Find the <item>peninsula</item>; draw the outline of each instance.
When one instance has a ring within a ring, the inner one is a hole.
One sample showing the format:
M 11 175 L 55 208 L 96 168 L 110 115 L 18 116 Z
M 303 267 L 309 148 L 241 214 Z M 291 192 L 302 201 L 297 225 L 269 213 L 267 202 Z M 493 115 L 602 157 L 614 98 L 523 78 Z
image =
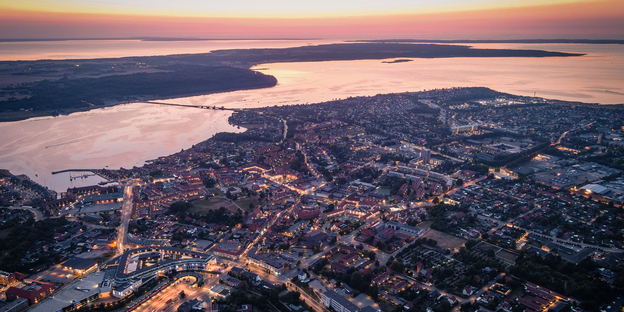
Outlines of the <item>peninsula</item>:
M 253 49 L 219 50 L 210 53 L 86 60 L 51 60 L 0 62 L 0 121 L 20 120 L 38 116 L 55 115 L 136 101 L 154 100 L 248 89 L 272 87 L 278 82 L 275 78 L 250 70 L 251 66 L 264 63 L 291 62 L 308 62 L 346 60 L 410 58 L 503 57 L 560 57 L 581 56 L 582 54 L 536 50 L 476 49 L 468 46 L 456 45 L 389 43 L 346 43 L 277 49 Z

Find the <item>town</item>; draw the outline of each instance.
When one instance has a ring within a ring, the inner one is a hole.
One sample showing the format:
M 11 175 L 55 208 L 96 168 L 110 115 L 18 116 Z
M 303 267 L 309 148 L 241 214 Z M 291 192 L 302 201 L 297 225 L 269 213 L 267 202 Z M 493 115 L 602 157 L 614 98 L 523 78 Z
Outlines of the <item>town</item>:
M 620 107 L 591 105 L 504 94 L 485 88 L 456 88 L 350 98 L 322 103 L 236 110 L 229 123 L 247 129 L 243 134 L 222 133 L 180 152 L 148 161 L 142 167 L 93 170 L 110 183 L 70 189 L 58 194 L 28 179 L 0 170 L 1 299 L 1 311 L 162 311 L 401 312 L 493 312 L 617 312 L 624 307 L 624 112 Z

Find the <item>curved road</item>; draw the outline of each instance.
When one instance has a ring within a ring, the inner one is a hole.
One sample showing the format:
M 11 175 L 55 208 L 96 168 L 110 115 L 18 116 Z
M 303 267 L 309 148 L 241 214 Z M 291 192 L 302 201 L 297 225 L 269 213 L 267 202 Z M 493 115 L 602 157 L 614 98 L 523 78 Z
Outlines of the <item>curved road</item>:
M 30 206 L 21 206 L 19 207 L 9 207 L 7 208 L 14 209 L 27 210 L 33 213 L 35 221 L 38 221 L 43 219 L 43 215 L 42 212 L 37 209 Z

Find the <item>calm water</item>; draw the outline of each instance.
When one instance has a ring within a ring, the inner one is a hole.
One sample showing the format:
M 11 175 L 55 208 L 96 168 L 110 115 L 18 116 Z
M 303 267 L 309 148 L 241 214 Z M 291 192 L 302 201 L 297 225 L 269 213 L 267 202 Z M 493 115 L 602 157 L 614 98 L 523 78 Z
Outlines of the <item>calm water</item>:
M 100 109 L 58 117 L 41 118 L 9 123 L 0 123 L 0 168 L 7 168 L 14 174 L 24 173 L 41 183 L 58 191 L 64 191 L 71 186 L 92 185 L 103 180 L 95 177 L 70 181 L 69 173 L 52 175 L 51 172 L 66 169 L 97 169 L 107 167 L 112 168 L 140 166 L 147 160 L 160 156 L 172 154 L 204 140 L 219 132 L 237 132 L 244 131 L 228 124 L 227 118 L 231 115 L 231 111 L 219 111 L 135 103 Z
M 376 60 L 262 64 L 253 69 L 278 77 L 278 84 L 275 88 L 208 95 L 178 99 L 172 102 L 183 104 L 198 104 L 223 105 L 227 107 L 251 107 L 303 103 L 314 103 L 353 96 L 453 87 L 485 86 L 499 91 L 528 96 L 536 95 L 545 98 L 606 104 L 624 104 L 624 45 L 528 45 L 489 45 L 483 44 L 476 47 L 539 49 L 587 53 L 587 56 L 550 58 L 464 58 L 414 59 L 410 62 L 389 64 Z
M 64 41 L 42 41 L 20 42 L 0 42 L 0 61 L 52 59 L 54 60 L 69 59 L 116 58 L 121 57 L 163 55 L 197 53 L 206 53 L 213 50 L 228 49 L 273 48 L 283 48 L 335 42 L 324 40 L 205 40 L 183 41 L 153 41 L 131 40 L 66 40 Z
M 624 45 L 599 45 L 477 44 L 481 47 L 539 49 L 588 53 L 588 56 L 564 58 L 490 58 L 415 59 L 411 62 L 388 64 L 379 60 L 261 64 L 253 69 L 276 76 L 279 84 L 272 88 L 172 99 L 167 102 L 185 104 L 204 104 L 231 107 L 254 107 L 321 102 L 337 98 L 448 87 L 483 86 L 519 95 L 533 95 L 534 91 L 540 97 L 605 104 L 624 104 Z M 139 166 L 146 160 L 173 153 L 185 149 L 222 131 L 240 131 L 226 122 L 230 112 L 163 106 L 154 106 L 137 103 L 52 118 L 43 118 L 0 124 L 0 168 L 10 169 L 13 174 L 25 173 L 42 183 L 58 191 L 64 191 L 70 185 L 92 184 L 100 180 L 93 178 L 69 182 L 69 175 L 51 175 L 52 171 L 73 168 L 111 168 Z M 188 53 L 206 42 L 186 42 L 176 51 L 176 42 L 156 42 L 159 50 L 127 48 L 121 52 L 103 42 L 94 42 L 99 47 L 105 47 L 104 51 L 98 51 L 87 43 L 79 42 L 85 48 L 69 54 L 73 58 L 80 54 L 83 58 L 106 56 L 148 55 L 153 54 Z M 242 48 L 262 46 L 265 42 L 230 42 L 224 43 Z M 35 59 L 49 56 L 51 49 L 40 52 L 29 50 L 23 54 Z M 302 42 L 275 42 L 287 46 L 299 46 Z M 68 55 L 68 51 L 61 48 L 57 55 Z

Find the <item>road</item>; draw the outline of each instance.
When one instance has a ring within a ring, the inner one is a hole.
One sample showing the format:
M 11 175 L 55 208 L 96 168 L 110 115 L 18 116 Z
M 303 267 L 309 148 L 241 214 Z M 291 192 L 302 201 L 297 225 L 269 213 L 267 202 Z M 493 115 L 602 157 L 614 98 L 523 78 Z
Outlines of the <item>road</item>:
M 133 187 L 139 183 L 137 182 L 129 182 L 124 189 L 124 196 L 123 200 L 121 221 L 120 225 L 117 230 L 118 234 L 117 245 L 117 255 L 122 254 L 126 245 L 127 237 L 126 237 L 128 226 L 131 216 L 133 206 L 132 197 L 133 191 Z
M 314 298 L 307 293 L 296 285 L 290 282 L 289 278 L 284 275 L 277 276 L 267 273 L 265 269 L 256 266 L 252 264 L 248 265 L 247 261 L 241 260 L 233 260 L 225 259 L 222 261 L 227 262 L 232 266 L 235 266 L 247 269 L 249 271 L 259 275 L 261 279 L 270 282 L 274 284 L 285 284 L 290 291 L 297 291 L 301 294 L 301 298 L 311 307 L 318 312 L 328 312 L 328 309 L 318 301 L 318 299 Z
M 574 128 L 564 132 L 559 136 L 558 140 L 554 143 L 551 145 L 556 145 L 560 144 L 563 139 L 569 132 L 587 127 L 591 126 L 591 125 L 596 122 L 594 121 L 590 123 L 589 124 Z
M 439 200 L 442 200 L 444 197 L 444 195 L 450 195 L 456 192 L 457 191 L 469 186 L 473 185 L 485 179 L 487 179 L 487 175 L 474 180 L 464 183 L 463 185 L 457 186 L 443 194 L 437 196 Z
M 14 209 L 27 210 L 33 213 L 35 221 L 38 221 L 43 219 L 43 217 L 42 212 L 37 209 L 30 206 L 20 206 L 18 207 L 9 207 L 7 208 Z
M 452 311 L 459 312 L 459 306 L 467 302 L 471 302 L 474 303 L 479 296 L 480 296 L 493 286 L 496 282 L 496 280 L 506 275 L 504 273 L 500 273 L 499 275 L 475 292 L 468 298 L 463 298 L 447 292 L 443 290 L 441 290 L 434 286 L 430 286 L 422 284 L 412 277 L 408 276 L 404 274 L 397 274 L 404 279 L 416 283 L 422 288 L 426 289 L 430 292 L 437 290 L 439 293 L 448 297 L 453 296 L 457 299 L 458 303 L 459 304 L 455 305 Z
M 536 232 L 529 229 L 525 228 L 492 218 L 481 215 L 477 215 L 478 218 L 483 219 L 487 219 L 491 220 L 497 224 L 501 228 L 508 225 L 508 226 L 520 229 L 525 231 L 530 234 L 532 234 L 543 237 L 549 238 L 555 243 L 566 245 L 570 245 L 573 247 L 578 248 L 577 244 L 584 248 L 599 249 L 606 252 L 617 253 L 621 253 L 622 249 L 605 247 L 584 243 L 578 242 L 574 242 L 569 240 L 565 240 L 558 238 L 545 234 Z
M 203 288 L 191 287 L 191 285 L 194 281 L 194 278 L 185 277 L 180 279 L 166 289 L 149 300 L 136 310 L 137 312 L 166 311 L 164 312 L 175 311 L 184 302 L 194 299 L 198 299 L 205 302 L 206 304 L 210 304 L 212 298 L 208 290 L 213 287 L 209 287 L 207 283 Z M 219 277 L 210 276 L 207 274 L 203 274 L 206 282 L 214 282 L 214 280 L 218 280 Z M 179 295 L 182 290 L 185 294 L 185 299 L 180 299 Z M 210 308 L 207 309 L 209 312 Z

